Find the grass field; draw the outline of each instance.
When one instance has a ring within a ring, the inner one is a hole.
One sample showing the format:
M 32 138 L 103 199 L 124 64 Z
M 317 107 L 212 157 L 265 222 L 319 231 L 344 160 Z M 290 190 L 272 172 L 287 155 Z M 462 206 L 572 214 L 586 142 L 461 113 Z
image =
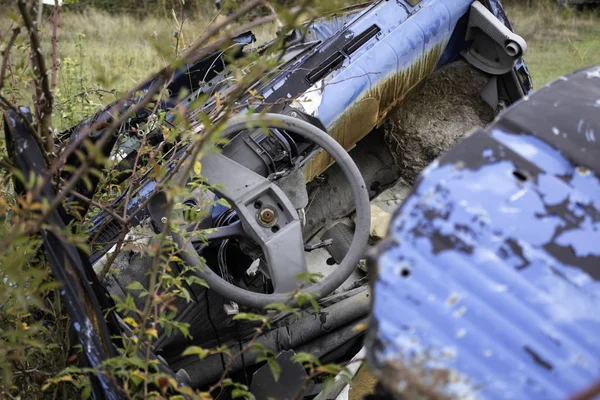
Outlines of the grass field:
M 54 125 L 60 129 L 66 128 L 83 118 L 129 89 L 152 73 L 157 71 L 175 59 L 175 54 L 198 37 L 213 19 L 219 17 L 216 12 L 211 15 L 186 19 L 182 22 L 180 17 L 172 15 L 161 17 L 148 17 L 140 20 L 128 15 L 110 15 L 93 9 L 82 13 L 61 13 L 58 34 L 58 57 L 60 65 L 57 81 L 57 87 L 55 104 L 59 112 L 54 116 Z M 30 94 L 29 77 L 27 72 L 14 77 L 15 96 L 19 104 L 30 104 Z M 52 20 L 48 18 L 44 20 L 41 34 L 44 52 L 48 58 L 47 65 L 50 66 Z M 0 12 L 0 31 L 5 39 L 10 32 L 12 21 Z M 260 27 L 255 33 L 259 42 L 263 42 L 270 37 L 273 30 L 271 26 Z M 19 53 L 18 49 L 13 49 L 13 62 L 17 64 L 26 62 L 24 53 Z M 95 89 L 111 90 L 115 94 L 95 93 Z M 84 97 L 80 93 L 92 91 Z M 175 31 L 181 32 L 176 39 Z
M 557 9 L 546 7 L 534 10 L 521 6 L 508 6 L 507 11 L 516 32 L 525 38 L 529 46 L 529 50 L 525 58 L 533 78 L 535 88 L 539 87 L 569 72 L 594 64 L 600 64 L 600 10 L 591 10 L 580 12 L 575 12 L 568 9 Z
M 172 15 L 162 17 L 151 17 L 140 20 L 127 15 L 112 16 L 93 10 L 81 14 L 65 13 L 61 14 L 58 42 L 58 54 L 61 64 L 58 78 L 57 105 L 61 113 L 54 124 L 60 127 L 65 127 L 113 99 L 114 95 L 88 96 L 77 105 L 67 101 L 87 90 L 99 88 L 113 90 L 117 93 L 125 91 L 154 71 L 167 64 L 175 56 L 176 46 L 180 48 L 191 42 L 216 15 L 213 11 L 204 13 L 202 17 L 185 19 L 178 43 L 174 34 L 182 20 Z M 546 7 L 531 9 L 516 5 L 507 6 L 507 11 L 516 31 L 526 39 L 529 45 L 529 51 L 525 58 L 532 74 L 536 88 L 564 74 L 591 64 L 600 64 L 600 11 L 577 12 Z M 45 52 L 49 55 L 51 24 L 49 19 L 44 22 L 42 32 Z M 6 16 L 0 15 L 0 31 L 4 36 L 9 32 L 11 20 Z M 259 40 L 263 41 L 273 34 L 273 27 L 266 27 L 258 31 Z M 28 76 L 16 77 L 16 88 L 28 88 Z M 20 102 L 28 102 L 26 96 L 17 89 L 16 96 Z M 72 108 L 60 110 L 61 105 L 69 103 Z

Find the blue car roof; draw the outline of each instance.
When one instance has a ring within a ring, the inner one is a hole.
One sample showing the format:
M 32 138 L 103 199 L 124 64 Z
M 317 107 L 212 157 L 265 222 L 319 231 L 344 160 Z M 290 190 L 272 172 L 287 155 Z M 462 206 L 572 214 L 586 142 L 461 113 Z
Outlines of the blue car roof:
M 412 193 L 393 217 L 387 238 L 380 246 L 371 263 L 375 275 L 373 313 L 369 336 L 369 360 L 376 374 L 388 388 L 400 392 L 408 385 L 401 372 L 408 367 L 421 368 L 423 379 L 437 386 L 441 393 L 462 398 L 501 399 L 560 399 L 583 389 L 600 377 L 600 182 L 600 67 L 592 67 L 562 78 L 517 103 L 485 130 L 478 130 L 423 171 Z

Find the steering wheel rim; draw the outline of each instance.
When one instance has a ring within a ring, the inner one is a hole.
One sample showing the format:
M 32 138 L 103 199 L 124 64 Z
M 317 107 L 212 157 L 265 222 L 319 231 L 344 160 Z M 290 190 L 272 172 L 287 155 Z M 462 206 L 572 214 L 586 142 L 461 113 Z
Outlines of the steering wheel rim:
M 303 120 L 279 114 L 257 114 L 237 116 L 231 119 L 228 123 L 222 135 L 226 136 L 247 129 L 265 127 L 269 128 L 284 129 L 312 141 L 317 144 L 333 158 L 341 169 L 351 187 L 354 199 L 356 212 L 355 231 L 350 247 L 345 257 L 334 271 L 319 282 L 302 289 L 302 293 L 309 293 L 317 300 L 331 293 L 337 288 L 352 274 L 363 255 L 368 241 L 370 229 L 370 204 L 367 188 L 358 168 L 344 148 L 327 133 Z M 184 262 L 196 269 L 197 275 L 206 281 L 210 288 L 225 298 L 244 306 L 261 309 L 272 303 L 283 303 L 295 305 L 297 301 L 297 297 L 291 296 L 293 292 L 267 294 L 252 292 L 229 283 L 205 265 L 199 257 L 191 242 L 186 240 L 177 233 L 172 233 L 173 240 L 182 251 L 180 256 Z

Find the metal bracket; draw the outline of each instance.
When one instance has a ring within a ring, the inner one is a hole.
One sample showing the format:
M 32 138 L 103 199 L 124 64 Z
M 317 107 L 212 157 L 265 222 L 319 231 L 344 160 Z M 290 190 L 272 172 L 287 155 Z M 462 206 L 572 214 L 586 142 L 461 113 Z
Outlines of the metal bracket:
M 527 45 L 525 40 L 520 36 L 514 33 L 492 14 L 482 3 L 475 1 L 471 6 L 468 26 L 465 39 L 473 42 L 469 49 L 462 52 L 463 57 L 472 65 L 480 70 L 493 75 L 502 75 L 511 71 L 514 67 L 516 63 L 527 51 Z

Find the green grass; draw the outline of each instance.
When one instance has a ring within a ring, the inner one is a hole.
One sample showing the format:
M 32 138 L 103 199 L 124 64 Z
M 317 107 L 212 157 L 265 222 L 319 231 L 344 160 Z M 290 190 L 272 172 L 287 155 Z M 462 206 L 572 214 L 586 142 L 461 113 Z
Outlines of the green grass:
M 199 36 L 213 19 L 224 18 L 215 12 L 184 20 L 178 42 L 173 33 L 178 29 L 181 18 L 170 15 L 162 17 L 154 16 L 138 19 L 129 15 L 112 15 L 92 9 L 82 13 L 61 13 L 58 34 L 58 56 L 60 67 L 58 72 L 55 104 L 58 112 L 54 118 L 54 127 L 65 129 L 116 98 L 119 93 L 125 92 L 147 77 L 175 59 L 176 47 L 180 50 Z M 14 46 L 12 60 L 17 71 L 25 71 L 7 79 L 14 88 L 17 103 L 31 106 L 30 70 L 21 66 L 27 63 L 26 53 Z M 51 21 L 47 18 L 42 25 L 41 34 L 43 51 L 47 59 L 47 67 L 51 67 Z M 5 13 L 0 13 L 0 48 L 4 47 L 10 33 L 12 20 Z M 273 26 L 265 26 L 255 32 L 259 43 L 268 40 L 274 32 Z M 97 89 L 115 91 L 114 95 L 105 93 L 80 96 L 82 92 Z
M 92 9 L 83 13 L 61 13 L 60 18 L 60 26 L 58 32 L 58 58 L 63 61 L 68 59 L 82 66 L 76 69 L 84 72 L 85 84 L 94 84 L 101 85 L 106 89 L 115 89 L 119 91 L 126 91 L 145 77 L 161 68 L 174 59 L 177 41 L 174 35 L 182 18 L 169 15 L 163 17 L 153 16 L 140 19 L 127 15 L 112 15 Z M 213 19 L 220 18 L 216 11 L 205 15 L 184 19 L 178 45 L 180 49 L 189 44 L 199 35 Z M 51 20 L 45 20 L 42 29 L 42 38 L 45 54 L 50 57 Z M 0 15 L 0 30 L 4 35 L 8 30 L 11 21 L 5 16 Z M 259 39 L 265 39 L 265 28 L 259 31 Z
M 533 77 L 534 87 L 538 88 L 560 76 L 593 64 L 600 64 L 600 10 L 591 10 L 580 12 L 548 6 L 533 9 L 520 6 L 508 6 L 507 12 L 516 32 L 525 38 L 529 47 L 525 60 Z

